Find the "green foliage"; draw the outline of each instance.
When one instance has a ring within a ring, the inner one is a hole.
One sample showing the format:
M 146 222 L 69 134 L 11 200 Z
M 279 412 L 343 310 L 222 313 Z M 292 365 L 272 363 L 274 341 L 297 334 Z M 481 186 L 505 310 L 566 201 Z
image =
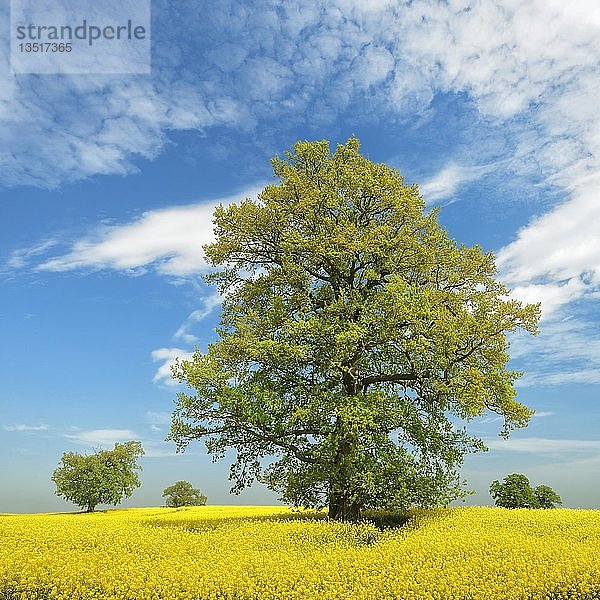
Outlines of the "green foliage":
M 490 487 L 490 493 L 495 502 L 496 506 L 507 508 L 537 508 L 537 501 L 527 477 L 521 474 L 511 474 L 504 478 L 503 482 L 493 481 Z
M 166 488 L 163 492 L 163 497 L 166 497 L 166 506 L 169 507 L 196 506 L 205 505 L 207 500 L 206 495 L 202 494 L 200 490 L 195 488 L 188 481 L 179 481 L 174 484 Z
M 190 441 L 203 437 L 209 452 L 219 459 L 232 447 L 238 456 L 230 471 L 236 493 L 257 479 L 281 493 L 282 500 L 304 507 L 329 506 L 330 517 L 356 519 L 361 509 L 440 505 L 465 494 L 457 473 L 465 453 L 485 449 L 481 441 L 454 427 L 450 415 L 468 420 L 489 410 L 504 416 L 503 434 L 527 424 L 532 412 L 516 401 L 513 383 L 520 374 L 505 369 L 509 359 L 506 333 L 521 329 L 535 333 L 540 307 L 511 300 L 505 287 L 496 281 L 493 254 L 456 244 L 438 224 L 436 210 L 428 211 L 416 185 L 409 186 L 395 169 L 369 161 L 359 153 L 359 142 L 354 137 L 331 154 L 328 142 L 298 142 L 291 153 L 272 161 L 279 183 L 267 186 L 257 199 L 215 209 L 214 220 L 215 242 L 204 247 L 208 262 L 218 269 L 206 278 L 225 296 L 217 341 L 188 360 L 178 361 L 173 375 L 192 390 L 191 394 L 180 393 L 169 437 L 183 450 Z
M 91 455 L 83 455 L 71 452 L 64 452 L 58 468 L 52 474 L 52 480 L 56 486 L 56 494 L 91 512 L 100 504 L 119 504 L 124 497 L 129 497 L 140 484 L 136 470 L 142 470 L 137 461 L 144 453 L 141 443 L 137 440 L 123 443 L 116 443 L 112 451 L 99 451 Z
M 548 485 L 541 485 L 532 490 L 529 480 L 525 475 L 519 474 L 511 474 L 504 478 L 502 484 L 496 480 L 490 485 L 490 493 L 494 499 L 496 506 L 507 508 L 553 508 L 557 505 L 562 504 L 561 498 Z
M 534 493 L 537 500 L 538 506 L 539 508 L 550 509 L 562 504 L 562 501 L 559 495 L 550 487 L 546 485 L 539 485 L 534 489 Z

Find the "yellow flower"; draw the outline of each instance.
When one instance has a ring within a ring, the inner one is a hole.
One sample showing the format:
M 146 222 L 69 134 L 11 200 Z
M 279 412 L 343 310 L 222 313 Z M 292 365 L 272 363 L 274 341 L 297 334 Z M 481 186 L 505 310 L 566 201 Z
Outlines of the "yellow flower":
M 600 598 L 600 557 L 596 550 L 600 540 L 600 511 L 566 510 L 533 511 L 475 507 L 413 511 L 409 526 L 381 531 L 369 523 L 351 525 L 329 522 L 317 513 L 296 513 L 281 507 L 205 507 L 178 509 L 154 508 L 109 511 L 95 514 L 11 515 L 0 517 L 0 596 L 8 599 L 153 600 L 233 599 L 244 600 L 362 600 L 447 600 L 468 598 L 474 600 L 543 600 Z

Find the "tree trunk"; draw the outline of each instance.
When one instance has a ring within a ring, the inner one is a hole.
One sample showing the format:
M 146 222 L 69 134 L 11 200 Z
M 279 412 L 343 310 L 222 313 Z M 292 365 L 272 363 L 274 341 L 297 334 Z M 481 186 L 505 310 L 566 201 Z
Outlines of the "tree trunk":
M 334 492 L 330 494 L 328 513 L 329 518 L 332 519 L 344 522 L 356 522 L 360 519 L 361 513 L 360 506 L 355 502 L 351 502 L 347 496 L 348 495 L 338 492 Z
M 337 436 L 337 447 L 332 467 L 332 476 L 330 480 L 328 517 L 335 520 L 355 522 L 360 519 L 360 506 L 355 496 L 353 500 L 350 483 L 356 467 L 353 463 L 354 450 L 357 442 L 356 436 L 346 432 L 342 418 L 338 416 L 335 428 Z

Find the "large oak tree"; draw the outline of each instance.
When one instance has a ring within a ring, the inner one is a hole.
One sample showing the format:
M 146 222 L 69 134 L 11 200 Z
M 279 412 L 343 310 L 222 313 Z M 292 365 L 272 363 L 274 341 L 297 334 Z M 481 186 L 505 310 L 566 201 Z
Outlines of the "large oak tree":
M 540 307 L 518 303 L 495 278 L 494 256 L 478 247 L 459 246 L 438 223 L 436 210 L 428 211 L 416 185 L 408 186 L 395 168 L 371 162 L 359 153 L 359 141 L 352 138 L 332 154 L 328 142 L 297 142 L 292 151 L 272 160 L 278 183 L 266 187 L 257 199 L 217 209 L 214 215 L 215 242 L 204 247 L 208 261 L 217 270 L 206 277 L 223 293 L 223 306 L 217 341 L 175 366 L 174 375 L 193 391 L 179 394 L 170 435 L 181 451 L 192 440 L 204 438 L 209 452 L 220 458 L 231 448 L 237 455 L 230 471 L 235 493 L 257 479 L 281 493 L 282 500 L 305 507 L 328 506 L 331 518 L 357 519 L 362 508 L 441 504 L 465 494 L 457 473 L 466 452 L 483 449 L 483 444 L 458 424 L 490 410 L 504 417 L 503 434 L 527 424 L 532 412 L 516 401 L 513 384 L 519 374 L 506 369 L 509 358 L 506 334 L 521 329 L 535 333 Z

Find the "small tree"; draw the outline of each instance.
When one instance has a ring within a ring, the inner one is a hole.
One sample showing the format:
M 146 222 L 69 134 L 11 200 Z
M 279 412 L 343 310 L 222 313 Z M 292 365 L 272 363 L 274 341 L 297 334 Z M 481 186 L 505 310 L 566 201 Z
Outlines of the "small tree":
M 192 484 L 186 481 L 177 481 L 176 483 L 166 488 L 163 492 L 163 497 L 166 497 L 166 506 L 177 508 L 183 506 L 198 506 L 206 504 L 207 498 L 199 489 L 193 488 Z
M 557 505 L 562 505 L 562 501 L 559 495 L 550 487 L 546 485 L 539 485 L 534 489 L 534 493 L 538 502 L 539 508 L 548 508 L 546 509 L 556 508 Z
M 132 494 L 134 489 L 141 485 L 136 470 L 141 470 L 141 466 L 137 465 L 137 459 L 145 453 L 139 441 L 131 441 L 120 444 L 116 443 L 112 451 L 100 451 L 90 455 L 83 455 L 72 452 L 64 452 L 58 468 L 52 474 L 52 480 L 56 485 L 56 495 L 61 496 L 91 513 L 98 504 L 119 504 L 124 497 L 128 497 Z
M 507 508 L 554 508 L 556 504 L 562 504 L 560 497 L 548 485 L 540 485 L 533 490 L 527 477 L 521 474 L 511 474 L 504 478 L 503 482 L 493 481 L 490 487 L 490 493 L 494 499 L 496 506 Z

